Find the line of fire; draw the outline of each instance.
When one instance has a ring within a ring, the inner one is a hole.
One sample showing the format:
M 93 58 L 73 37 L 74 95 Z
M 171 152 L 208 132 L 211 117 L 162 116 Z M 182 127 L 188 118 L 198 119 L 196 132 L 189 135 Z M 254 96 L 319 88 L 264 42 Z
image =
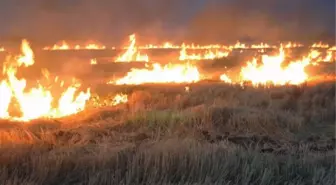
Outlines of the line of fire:
M 274 44 L 268 43 L 258 43 L 250 44 L 239 42 L 230 45 L 218 44 L 200 45 L 193 43 L 184 43 L 176 44 L 167 41 L 161 44 L 142 44 L 137 42 L 136 33 L 125 39 L 125 45 L 109 47 L 97 42 L 89 42 L 84 44 L 72 43 L 63 40 L 51 46 L 32 49 L 30 41 L 23 39 L 19 49 L 13 50 L 1 47 L 0 53 L 4 61 L 2 65 L 3 70 L 0 81 L 1 98 L 0 103 L 0 118 L 18 121 L 28 121 L 36 119 L 56 119 L 79 113 L 94 104 L 99 107 L 101 103 L 92 103 L 98 96 L 96 90 L 98 86 L 132 86 L 144 84 L 184 84 L 187 92 L 189 84 L 200 83 L 224 83 L 229 85 L 242 87 L 247 86 L 256 87 L 283 86 L 287 85 L 296 86 L 308 85 L 324 81 L 335 81 L 335 76 L 329 68 L 335 65 L 336 57 L 336 47 L 322 42 L 317 42 L 306 45 L 296 42 L 278 43 Z M 127 103 L 128 95 L 122 92 L 116 92 L 111 106 Z

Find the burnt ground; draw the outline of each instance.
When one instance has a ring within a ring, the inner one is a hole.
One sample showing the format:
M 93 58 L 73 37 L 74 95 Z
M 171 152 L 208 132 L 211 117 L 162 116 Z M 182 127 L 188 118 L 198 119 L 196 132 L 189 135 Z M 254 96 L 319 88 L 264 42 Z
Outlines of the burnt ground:
M 189 85 L 191 91 L 185 92 L 185 85 L 173 85 L 110 86 L 99 90 L 102 94 L 98 103 L 105 102 L 101 107 L 97 107 L 97 100 L 92 99 L 87 110 L 77 115 L 55 120 L 38 120 L 27 123 L 15 123 L 2 120 L 0 134 L 0 184 L 335 184 L 335 83 L 322 83 L 309 86 L 293 87 L 295 86 L 261 88 L 245 87 L 209 82 L 201 82 L 196 84 Z M 124 92 L 129 95 L 129 103 L 117 106 L 109 106 L 114 93 Z

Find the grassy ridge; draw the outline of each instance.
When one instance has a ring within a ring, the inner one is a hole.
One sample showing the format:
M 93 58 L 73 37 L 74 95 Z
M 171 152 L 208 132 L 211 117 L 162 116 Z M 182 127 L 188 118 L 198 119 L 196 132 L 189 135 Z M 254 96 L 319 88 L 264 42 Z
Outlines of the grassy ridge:
M 129 102 L 125 105 L 88 110 L 80 114 L 57 120 L 39 120 L 24 124 L 2 121 L 0 131 L 0 184 L 203 184 L 335 184 L 335 101 L 335 83 L 324 83 L 313 86 L 301 87 L 245 88 L 221 84 L 202 83 L 190 85 L 190 92 L 186 92 L 183 85 L 161 85 L 129 87 L 120 87 L 114 91 L 129 93 Z M 104 99 L 107 106 L 111 99 L 107 95 Z

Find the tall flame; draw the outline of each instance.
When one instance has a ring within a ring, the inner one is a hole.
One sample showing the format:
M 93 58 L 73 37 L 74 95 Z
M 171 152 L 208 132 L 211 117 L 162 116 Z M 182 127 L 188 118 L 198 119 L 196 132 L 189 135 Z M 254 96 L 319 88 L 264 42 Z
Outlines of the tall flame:
M 308 77 L 304 70 L 306 66 L 310 64 L 309 58 L 305 58 L 300 61 L 291 62 L 287 67 L 283 68 L 282 65 L 285 59 L 285 53 L 282 47 L 280 50 L 279 55 L 275 56 L 271 56 L 265 55 L 262 56 L 262 65 L 260 66 L 257 65 L 257 60 L 255 57 L 252 62 L 248 62 L 247 66 L 242 68 L 241 72 L 241 76 L 244 81 L 251 81 L 254 85 L 270 83 L 277 85 L 284 85 L 288 83 L 291 84 L 300 84 L 306 81 Z
M 127 49 L 125 53 L 120 56 L 116 59 L 116 62 L 123 62 L 140 61 L 147 62 L 149 61 L 149 57 L 146 55 L 142 55 L 138 50 L 136 46 L 136 39 L 135 34 L 133 34 L 129 36 L 129 40 L 130 44 Z
M 21 47 L 22 56 L 17 57 L 15 61 L 7 61 L 3 68 L 3 72 L 5 79 L 0 82 L 1 97 L 0 104 L 0 118 L 7 119 L 16 119 L 25 121 L 45 117 L 50 117 L 54 118 L 61 117 L 76 113 L 84 109 L 85 107 L 85 103 L 90 97 L 90 90 L 88 89 L 86 93 L 82 92 L 75 98 L 75 93 L 77 90 L 79 85 L 72 85 L 65 91 L 60 99 L 59 99 L 57 108 L 52 106 L 54 99 L 51 92 L 40 84 L 38 82 L 37 87 L 26 90 L 27 82 L 25 79 L 18 79 L 16 75 L 19 67 L 23 66 L 27 67 L 34 64 L 34 54 L 27 41 L 23 39 Z M 9 108 L 12 103 L 15 104 L 16 101 L 21 115 L 17 116 L 11 116 L 9 113 Z

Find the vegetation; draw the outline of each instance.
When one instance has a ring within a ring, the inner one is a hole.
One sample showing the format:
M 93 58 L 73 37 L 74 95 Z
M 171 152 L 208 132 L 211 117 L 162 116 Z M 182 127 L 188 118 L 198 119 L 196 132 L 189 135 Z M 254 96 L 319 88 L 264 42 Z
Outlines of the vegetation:
M 57 120 L 39 120 L 24 124 L 2 121 L 0 133 L 0 184 L 10 185 L 23 184 L 181 184 L 254 184 L 262 185 L 287 184 L 335 184 L 335 83 L 323 83 L 313 86 L 256 88 L 204 82 L 189 86 L 189 91 L 185 91 L 185 85 L 152 85 L 114 87 L 106 90 L 112 95 L 116 92 L 123 92 L 129 94 L 129 103 L 112 107 L 91 108 L 79 114 Z M 105 104 L 111 99 L 107 95 Z

